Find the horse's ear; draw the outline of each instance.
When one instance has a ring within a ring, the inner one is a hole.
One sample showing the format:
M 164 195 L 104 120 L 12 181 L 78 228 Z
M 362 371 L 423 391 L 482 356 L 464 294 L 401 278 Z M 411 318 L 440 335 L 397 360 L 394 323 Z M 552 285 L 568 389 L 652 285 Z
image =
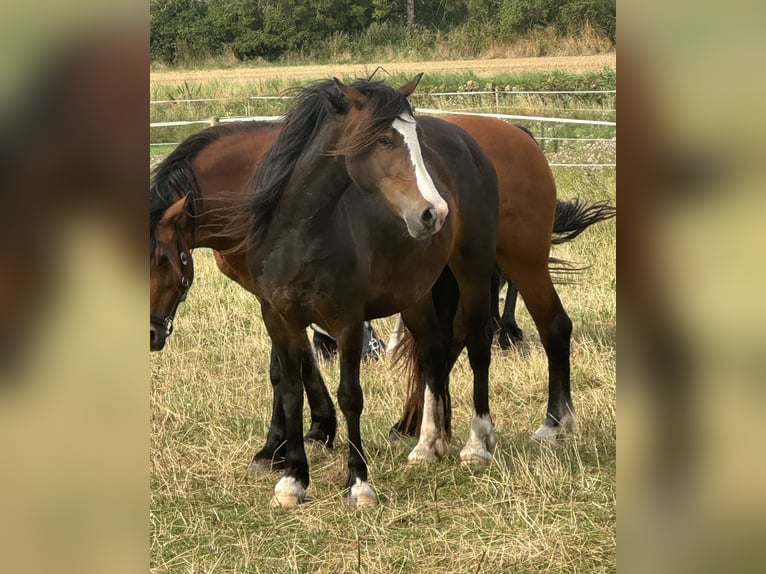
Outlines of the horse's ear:
M 396 90 L 404 96 L 409 97 L 413 93 L 422 77 L 423 73 L 421 72 L 414 77 L 408 82 Z
M 163 214 L 160 223 L 173 224 L 177 222 L 179 218 L 186 214 L 187 203 L 190 199 L 191 194 L 188 194 L 183 197 L 172 204 Z
M 367 102 L 367 97 L 359 90 L 343 83 L 337 78 L 333 78 L 337 86 L 347 101 L 357 109 L 361 108 Z

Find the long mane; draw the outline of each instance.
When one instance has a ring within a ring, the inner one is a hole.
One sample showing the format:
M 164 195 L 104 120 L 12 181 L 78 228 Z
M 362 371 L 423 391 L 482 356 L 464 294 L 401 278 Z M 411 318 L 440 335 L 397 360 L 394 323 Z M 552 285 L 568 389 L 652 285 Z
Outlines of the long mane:
M 192 194 L 193 201 L 186 202 L 191 216 L 195 216 L 199 190 L 197 186 L 193 168 L 193 162 L 201 151 L 211 144 L 229 135 L 262 127 L 265 122 L 235 122 L 210 127 L 188 137 L 179 144 L 168 156 L 152 169 L 150 183 L 150 237 L 153 248 L 155 227 L 165 211 L 183 195 Z
M 256 244 L 267 230 L 290 178 L 305 149 L 312 143 L 328 118 L 348 111 L 349 105 L 333 79 L 320 81 L 288 92 L 295 95 L 294 105 L 284 118 L 282 132 L 260 161 L 251 178 L 249 195 L 244 206 L 238 206 L 229 219 L 228 236 L 245 238 L 234 250 L 242 249 Z M 413 113 L 406 98 L 394 89 L 382 82 L 359 79 L 351 85 L 368 97 L 365 105 L 370 121 L 360 126 L 351 138 L 345 142 L 342 150 L 325 150 L 329 153 L 352 153 L 360 151 L 374 142 L 379 134 L 390 126 L 394 119 L 405 112 Z

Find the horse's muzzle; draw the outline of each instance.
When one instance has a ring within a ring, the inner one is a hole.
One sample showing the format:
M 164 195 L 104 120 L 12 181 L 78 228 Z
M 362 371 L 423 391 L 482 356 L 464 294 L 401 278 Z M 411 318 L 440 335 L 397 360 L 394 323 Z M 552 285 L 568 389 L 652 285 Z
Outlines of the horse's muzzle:
M 424 210 L 413 220 L 406 220 L 407 228 L 410 236 L 416 239 L 425 239 L 438 232 L 442 227 L 446 217 L 439 213 L 437 209 L 430 205 Z
M 163 349 L 165 344 L 166 338 L 166 333 L 165 329 L 160 328 L 150 323 L 150 351 L 159 351 Z

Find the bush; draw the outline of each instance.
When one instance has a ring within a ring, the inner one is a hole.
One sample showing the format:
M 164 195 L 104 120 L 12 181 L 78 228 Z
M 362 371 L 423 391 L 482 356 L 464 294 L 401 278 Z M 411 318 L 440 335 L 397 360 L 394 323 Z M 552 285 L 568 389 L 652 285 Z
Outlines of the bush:
M 554 26 L 560 34 L 577 34 L 589 23 L 596 31 L 606 35 L 614 42 L 616 38 L 616 0 L 501 0 L 499 19 L 502 30 L 507 34 L 527 34 L 536 29 Z

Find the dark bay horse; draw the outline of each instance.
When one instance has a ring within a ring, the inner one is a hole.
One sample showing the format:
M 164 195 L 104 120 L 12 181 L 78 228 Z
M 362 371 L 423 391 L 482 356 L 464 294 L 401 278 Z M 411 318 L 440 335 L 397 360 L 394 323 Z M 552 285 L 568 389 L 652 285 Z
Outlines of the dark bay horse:
M 239 280 L 251 281 L 262 305 L 263 317 L 272 339 L 279 369 L 277 392 L 282 403 L 287 443 L 285 474 L 275 489 L 277 503 L 290 505 L 302 500 L 309 478 L 301 433 L 302 369 L 307 343 L 305 327 L 313 321 L 339 339 L 341 352 L 341 381 L 338 400 L 349 425 L 349 502 L 356 505 L 374 502 L 375 492 L 369 487 L 359 428 L 362 399 L 358 378 L 362 320 L 403 311 L 405 322 L 417 339 L 430 397 L 419 442 L 409 460 L 430 460 L 444 454 L 448 437 L 441 423 L 445 418 L 446 346 L 451 336 L 440 331 L 441 324 L 452 324 L 437 317 L 430 291 L 440 292 L 439 277 L 448 262 L 460 288 L 460 300 L 453 303 L 469 321 L 468 349 L 475 375 L 475 424 L 462 456 L 465 460 L 488 459 L 495 443 L 488 406 L 487 379 L 490 354 L 488 325 L 490 285 L 496 240 L 497 188 L 494 168 L 475 141 L 464 131 L 435 118 L 414 118 L 405 97 L 415 88 L 416 80 L 396 91 L 377 83 L 360 81 L 349 87 L 326 81 L 301 92 L 296 109 L 287 116 L 279 138 L 259 164 L 252 186 L 256 193 L 244 218 L 234 217 L 224 236 L 247 237 L 245 250 L 226 250 L 226 262 L 234 262 Z M 246 254 L 248 267 L 235 265 Z M 185 203 L 174 211 L 184 214 Z M 168 217 L 169 208 L 158 220 Z

